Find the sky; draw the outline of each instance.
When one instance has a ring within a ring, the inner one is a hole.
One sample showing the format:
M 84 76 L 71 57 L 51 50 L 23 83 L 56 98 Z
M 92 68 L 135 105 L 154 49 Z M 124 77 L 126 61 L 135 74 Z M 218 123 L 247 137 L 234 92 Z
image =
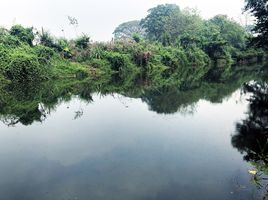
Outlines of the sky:
M 244 5 L 244 0 L 130 0 L 59 0 L 0 0 L 0 25 L 8 28 L 15 24 L 21 24 L 25 26 L 33 26 L 38 29 L 44 28 L 54 35 L 59 37 L 64 36 L 69 38 L 84 33 L 89 35 L 93 40 L 104 41 L 109 41 L 112 37 L 112 33 L 117 26 L 121 23 L 132 20 L 136 20 L 144 18 L 147 14 L 147 10 L 159 4 L 172 3 L 176 4 L 182 9 L 188 7 L 198 9 L 202 17 L 206 19 L 210 18 L 218 14 L 225 14 L 241 23 L 245 23 L 245 17 L 242 16 L 242 9 Z M 69 26 L 68 17 L 69 16 L 75 17 L 78 21 L 78 26 L 76 32 L 73 26 Z

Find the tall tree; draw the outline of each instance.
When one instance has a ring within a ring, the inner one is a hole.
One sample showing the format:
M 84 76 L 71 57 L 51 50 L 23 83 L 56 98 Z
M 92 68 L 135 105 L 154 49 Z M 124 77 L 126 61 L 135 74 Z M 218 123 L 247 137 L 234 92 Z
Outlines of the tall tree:
M 162 27 L 164 27 L 166 32 L 170 34 L 172 42 L 174 42 L 180 37 L 186 34 L 191 35 L 198 35 L 203 25 L 203 21 L 199 15 L 195 10 L 187 9 L 185 9 L 180 12 L 176 12 L 172 14 Z
M 245 28 L 244 28 L 236 22 L 234 20 L 230 19 L 225 15 L 218 15 L 209 20 L 209 23 L 211 23 L 218 27 L 220 33 L 223 39 L 228 42 L 228 44 L 236 48 L 241 49 L 245 48 L 247 38 L 247 34 Z
M 257 36 L 253 38 L 253 42 L 258 46 L 268 49 L 268 1 L 266 0 L 246 0 L 246 4 L 245 9 L 246 11 L 250 11 L 256 19 L 256 24 L 253 30 L 256 35 Z
M 158 5 L 158 6 L 153 8 L 148 11 L 149 13 L 146 18 L 142 19 L 141 22 L 142 27 L 146 30 L 147 35 L 149 39 L 154 40 L 159 40 L 166 32 L 167 31 L 165 26 L 164 26 L 170 19 L 173 15 L 179 12 L 180 12 L 180 8 L 177 5 L 173 4 L 166 4 L 162 5 Z
M 120 24 L 113 32 L 115 40 L 116 39 L 132 39 L 133 37 L 133 35 L 139 35 L 141 37 L 145 37 L 145 31 L 140 24 L 140 21 L 138 20 L 133 20 L 135 21 L 131 21 Z

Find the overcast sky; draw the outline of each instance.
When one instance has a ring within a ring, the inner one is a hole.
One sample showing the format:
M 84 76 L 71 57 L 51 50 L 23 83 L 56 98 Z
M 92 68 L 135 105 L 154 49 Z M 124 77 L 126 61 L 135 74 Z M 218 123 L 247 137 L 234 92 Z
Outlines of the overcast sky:
M 90 35 L 93 40 L 109 40 L 112 36 L 113 31 L 120 23 L 145 17 L 148 9 L 160 4 L 169 3 L 174 3 L 180 6 L 182 9 L 186 7 L 197 8 L 200 12 L 202 17 L 209 18 L 217 14 L 226 14 L 238 21 L 241 18 L 242 9 L 244 5 L 244 0 L 130 0 L 50 0 L 0 0 L 0 26 L 9 27 L 14 24 L 20 24 L 28 26 L 33 26 L 37 28 L 43 27 L 48 30 L 53 34 L 57 36 L 63 36 L 62 30 L 64 30 L 66 36 L 75 36 L 75 31 L 68 23 L 67 15 L 69 15 L 78 19 L 79 26 L 76 31 L 79 33 L 86 33 Z

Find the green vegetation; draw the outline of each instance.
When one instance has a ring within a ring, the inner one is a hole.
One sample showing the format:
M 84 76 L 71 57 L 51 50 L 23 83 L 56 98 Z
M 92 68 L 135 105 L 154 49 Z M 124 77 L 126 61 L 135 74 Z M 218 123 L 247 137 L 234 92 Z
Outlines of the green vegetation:
M 202 19 L 196 10 L 188 9 L 182 10 L 175 4 L 166 4 L 152 8 L 144 19 L 124 23 L 118 26 L 114 32 L 115 39 L 110 42 L 92 42 L 89 36 L 84 34 L 73 40 L 68 40 L 64 38 L 55 38 L 46 30 L 36 31 L 32 28 L 25 28 L 20 25 L 13 26 L 10 30 L 0 29 L 0 78 L 1 84 L 7 84 L 11 82 L 30 82 L 69 79 L 89 81 L 101 79 L 116 82 L 118 87 L 128 87 L 137 81 L 154 88 L 174 86 L 178 88 L 187 88 L 199 86 L 203 80 L 218 82 L 226 81 L 234 69 L 231 65 L 255 63 L 263 60 L 265 54 L 262 49 L 247 48 L 247 40 L 251 35 L 236 22 L 223 15 L 219 15 L 207 20 Z M 69 17 L 70 25 L 74 25 L 75 32 L 78 25 L 76 18 Z
M 147 16 L 143 19 L 126 22 L 119 25 L 114 32 L 114 39 L 109 42 L 93 42 L 87 34 L 77 34 L 78 21 L 72 17 L 68 17 L 70 23 L 74 28 L 78 37 L 70 40 L 63 38 L 56 38 L 46 30 L 37 31 L 33 28 L 16 25 L 8 30 L 0 27 L 0 120 L 9 126 L 13 126 L 19 123 L 26 125 L 45 120 L 61 101 L 69 101 L 74 95 L 87 102 L 93 101 L 92 96 L 95 92 L 104 95 L 116 93 L 133 98 L 139 98 L 148 105 L 149 109 L 159 114 L 172 114 L 179 111 L 185 113 L 193 113 L 197 102 L 202 99 L 215 103 L 221 102 L 244 84 L 252 80 L 257 81 L 244 85 L 245 92 L 251 94 L 249 101 L 249 111 L 245 119 L 236 124 L 236 133 L 232 137 L 233 146 L 243 153 L 245 160 L 251 162 L 257 169 L 268 173 L 268 91 L 267 80 L 261 83 L 262 76 L 267 74 L 267 68 L 259 63 L 265 60 L 267 49 L 267 4 L 259 0 L 246 0 L 247 4 L 246 9 L 252 12 L 257 20 L 257 25 L 253 28 L 254 36 L 247 27 L 243 27 L 233 20 L 224 15 L 219 15 L 207 20 L 202 19 L 196 10 L 190 9 L 181 10 L 177 5 L 171 4 L 160 5 L 149 10 Z
M 244 85 L 244 91 L 253 94 L 249 100 L 250 104 L 249 108 L 248 117 L 240 123 L 237 124 L 237 134 L 232 137 L 232 143 L 241 153 L 245 153 L 245 160 L 265 165 L 267 169 L 268 161 L 268 132 L 267 128 L 268 120 L 268 107 L 267 109 L 268 88 L 267 83 L 262 81 L 257 82 Z
M 246 11 L 250 11 L 256 19 L 256 23 L 252 30 L 255 34 L 254 38 L 253 36 L 252 39 L 252 44 L 256 45 L 257 46 L 265 48 L 267 51 L 268 47 L 268 7 L 267 0 L 246 0 L 246 5 L 245 9 Z
M 35 38 L 33 33 L 32 28 L 24 28 L 21 26 L 17 25 L 12 27 L 9 31 L 2 32 L 0 35 L 0 59 L 0 66 L 1 80 L 16 82 L 30 82 L 43 81 L 54 78 L 70 78 L 71 76 L 75 77 L 78 73 L 89 74 L 88 67 L 82 65 L 78 63 L 73 64 L 69 61 L 65 59 L 61 55 L 65 50 L 56 47 L 59 42 L 55 43 L 52 39 L 49 39 L 48 34 L 42 34 L 40 37 L 40 43 L 34 45 L 34 40 L 38 37 Z
M 244 93 L 250 93 L 249 102 L 249 108 L 247 114 L 247 118 L 236 124 L 236 134 L 232 136 L 232 143 L 235 148 L 244 155 L 244 159 L 252 164 L 256 168 L 253 170 L 249 170 L 249 173 L 252 174 L 252 183 L 259 189 L 264 191 L 261 199 L 267 199 L 268 197 L 267 183 L 268 165 L 268 110 L 267 104 L 268 98 L 267 71 L 267 66 L 262 69 L 264 76 L 261 80 L 256 80 L 244 85 Z M 246 0 L 245 10 L 251 12 L 256 20 L 256 24 L 249 31 L 255 33 L 249 37 L 250 45 L 263 48 L 267 53 L 268 45 L 268 5 L 266 0 Z M 247 49 L 245 53 L 238 52 L 235 56 L 238 63 L 243 63 L 244 60 L 249 60 L 249 62 L 257 62 L 261 57 L 265 57 L 264 52 L 258 52 L 255 50 Z
M 197 11 L 192 9 L 187 9 L 181 10 L 176 4 L 166 4 L 164 5 L 160 5 L 149 10 L 149 14 L 143 19 L 139 21 L 133 21 L 124 23 L 118 26 L 115 30 L 114 35 L 117 40 L 121 38 L 124 40 L 132 41 L 136 41 L 131 33 L 135 33 L 136 38 L 140 32 L 140 39 L 138 39 L 138 43 L 141 39 L 157 45 L 167 46 L 178 49 L 178 48 L 182 48 L 184 52 L 194 51 L 202 52 L 202 51 L 210 57 L 210 62 L 219 66 L 228 66 L 231 64 L 244 64 L 255 63 L 263 59 L 265 53 L 260 49 L 252 49 L 247 46 L 248 39 L 253 36 L 243 27 L 233 20 L 224 15 L 218 15 L 208 20 L 203 20 L 199 15 Z
M 84 101 L 89 102 L 93 101 L 92 96 L 96 93 L 103 95 L 112 94 L 116 93 L 133 98 L 139 98 L 148 105 L 149 109 L 160 114 L 172 114 L 178 112 L 190 113 L 194 112 L 195 105 L 200 99 L 204 99 L 214 103 L 221 103 L 223 99 L 228 97 L 244 83 L 253 79 L 257 80 L 262 77 L 263 71 L 262 66 L 244 66 L 233 70 L 223 82 L 217 82 L 203 81 L 198 84 L 192 85 L 188 84 L 180 88 L 175 84 L 171 84 L 167 85 L 165 78 L 158 79 L 158 85 L 149 84 L 144 77 L 133 78 L 135 74 L 133 76 L 121 77 L 117 74 L 111 76 L 102 76 L 96 79 L 73 79 L 49 80 L 33 84 L 30 82 L 19 83 L 13 82 L 0 88 L 0 120 L 10 126 L 20 123 L 27 125 L 45 120 L 61 101 L 69 102 L 73 96 L 77 96 Z
M 249 162 L 255 167 L 255 171 L 252 178 L 254 184 L 259 188 L 265 189 L 263 200 L 268 197 L 268 192 L 266 188 L 267 183 L 268 165 L 268 108 L 267 103 L 268 99 L 268 95 L 267 74 L 266 79 L 253 82 L 244 85 L 244 91 L 251 94 L 251 96 L 249 99 L 249 109 L 247 113 L 247 118 L 236 124 L 236 134 L 232 136 L 232 143 L 235 148 L 244 155 L 244 159 Z
M 113 32 L 115 40 L 131 40 L 133 35 L 138 35 L 143 38 L 145 37 L 145 31 L 140 24 L 140 21 L 136 20 L 132 21 L 131 21 L 120 24 Z
M 9 32 L 10 34 L 11 35 L 16 37 L 20 39 L 19 40 L 28 44 L 31 46 L 33 45 L 33 41 L 35 36 L 34 37 L 33 28 L 25 28 L 20 25 L 16 25 L 12 27 Z

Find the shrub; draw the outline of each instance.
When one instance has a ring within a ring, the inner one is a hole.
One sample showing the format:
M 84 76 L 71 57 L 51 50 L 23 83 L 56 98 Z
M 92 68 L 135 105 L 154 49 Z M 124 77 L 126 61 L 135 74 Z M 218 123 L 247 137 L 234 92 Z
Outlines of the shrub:
M 107 61 L 102 59 L 93 59 L 90 61 L 90 65 L 95 68 L 100 68 L 109 67 L 110 65 L 111 64 Z
M 88 71 L 87 71 L 83 69 L 78 69 L 75 75 L 76 79 L 79 79 L 80 80 L 85 78 L 89 76 L 89 75 Z
M 7 48 L 15 48 L 21 45 L 21 42 L 17 37 L 9 35 L 0 35 L 0 44 L 4 45 Z
M 52 50 L 51 48 L 39 45 L 40 46 L 36 46 L 35 49 L 35 51 L 38 57 L 38 60 L 40 64 L 47 64 L 49 63 L 51 59 L 54 54 L 53 48 Z
M 8 52 L 4 45 L 0 44 L 0 72 L 1 74 L 2 70 L 4 70 L 9 62 L 10 59 L 9 58 Z
M 146 52 L 140 52 L 138 51 L 134 53 L 134 60 L 136 65 L 143 67 L 147 66 L 151 57 L 152 57 L 152 53 L 148 51 Z
M 39 35 L 40 39 L 40 43 L 41 45 L 55 49 L 55 50 L 60 52 L 63 51 L 64 47 L 64 43 L 63 41 L 59 42 L 55 41 L 57 40 L 51 36 L 49 32 L 42 30 L 41 34 Z
M 186 49 L 186 55 L 189 62 L 189 64 L 190 64 L 195 67 L 201 67 L 209 64 L 210 62 L 210 60 L 208 56 L 204 51 L 199 48 L 193 46 L 191 47 Z
M 23 52 L 17 51 L 14 52 L 14 53 L 10 55 L 10 61 L 6 69 L 6 76 L 11 80 L 20 82 L 29 81 L 40 80 L 45 78 L 45 70 L 40 64 L 36 55 L 31 54 L 27 54 Z
M 20 25 L 15 25 L 11 27 L 10 31 L 10 35 L 16 36 L 21 41 L 30 45 L 31 46 L 33 45 L 33 41 L 35 36 L 34 37 L 33 28 L 25 28 Z
M 91 38 L 85 35 L 82 36 L 78 38 L 73 42 L 75 42 L 75 46 L 78 48 L 82 49 L 86 49 L 88 47 L 90 39 Z
M 172 47 L 165 47 L 163 48 L 162 48 L 160 52 L 159 52 L 161 56 L 161 63 L 165 64 L 164 65 L 169 67 L 173 69 L 173 70 L 176 69 L 181 66 L 185 66 L 188 64 L 188 60 L 186 55 L 185 52 L 180 49 L 179 49 Z
M 141 40 L 141 36 L 136 33 L 135 32 L 132 36 L 133 40 L 137 43 L 139 43 Z
M 130 64 L 130 60 L 128 56 L 124 54 L 122 54 L 115 52 L 106 52 L 105 57 L 109 62 L 111 65 L 112 70 L 116 71 L 120 71 L 123 68 Z

